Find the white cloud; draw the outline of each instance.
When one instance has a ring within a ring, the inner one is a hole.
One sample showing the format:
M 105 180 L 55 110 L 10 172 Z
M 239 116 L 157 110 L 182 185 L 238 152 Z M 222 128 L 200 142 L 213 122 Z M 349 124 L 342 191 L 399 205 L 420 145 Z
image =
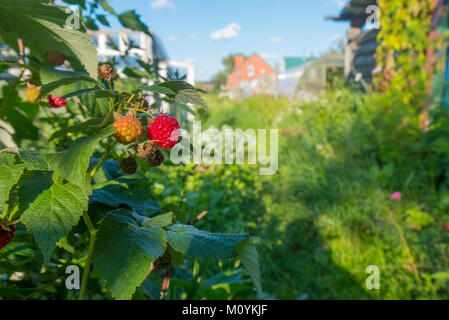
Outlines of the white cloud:
M 285 40 L 281 37 L 274 36 L 276 37 L 271 37 L 270 40 L 271 43 L 283 43 L 284 41 Z
M 240 25 L 234 22 L 233 22 L 229 24 L 229 25 L 222 29 L 214 31 L 210 33 L 210 38 L 214 40 L 225 40 L 235 38 L 239 36 L 239 33 L 241 29 Z
M 175 9 L 176 8 L 174 4 L 168 0 L 153 0 L 151 3 L 151 8 L 154 10 L 164 9 L 167 8 Z
M 174 35 L 170 35 L 169 37 L 169 41 L 171 41 L 172 42 L 177 40 L 177 37 Z

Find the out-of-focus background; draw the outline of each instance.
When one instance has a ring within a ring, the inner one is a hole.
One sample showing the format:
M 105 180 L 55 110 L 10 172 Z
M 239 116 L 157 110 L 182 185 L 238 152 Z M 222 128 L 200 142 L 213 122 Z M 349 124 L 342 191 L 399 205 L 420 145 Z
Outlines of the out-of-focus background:
M 259 251 L 264 298 L 281 299 L 449 299 L 449 119 L 447 58 L 449 11 L 445 0 L 294 0 L 259 1 L 147 0 L 108 0 L 116 12 L 135 9 L 150 28 L 151 35 L 127 29 L 111 19 L 101 22 L 109 14 L 105 7 L 99 7 L 96 19 L 85 20 L 101 62 L 113 61 L 122 78 L 117 85 L 133 86 L 126 76 L 141 69 L 140 61 L 151 61 L 163 78 L 185 80 L 208 93 L 203 95 L 209 108 L 166 106 L 166 111 L 176 114 L 187 129 L 195 119 L 202 122 L 202 128 L 280 129 L 279 172 L 272 176 L 260 176 L 258 165 L 205 165 L 165 166 L 145 172 L 162 207 L 177 204 L 190 217 L 209 209 L 207 216 L 198 222 L 198 227 L 217 232 L 248 232 L 255 237 Z M 170 298 L 221 299 L 255 298 L 247 273 L 226 263 L 207 260 L 194 265 L 193 271 L 179 271 L 172 276 Z M 368 266 L 377 266 L 380 271 L 380 288 L 375 290 L 366 285 Z M 158 289 L 148 282 L 139 294 L 143 297 L 158 297 Z M 9 51 L 5 46 L 2 52 L 5 60 Z M 7 81 L 9 75 L 6 71 L 2 76 Z M 130 52 L 129 41 L 135 43 Z M 78 8 L 77 0 L 70 7 Z

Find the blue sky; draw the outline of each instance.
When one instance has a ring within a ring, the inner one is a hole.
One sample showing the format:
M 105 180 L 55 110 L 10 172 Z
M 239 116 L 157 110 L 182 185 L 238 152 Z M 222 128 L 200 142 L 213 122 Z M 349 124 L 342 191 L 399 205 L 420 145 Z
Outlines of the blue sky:
M 326 21 L 324 16 L 338 14 L 346 1 L 340 0 L 203 0 L 108 0 L 112 7 L 119 13 L 134 9 L 142 16 L 142 20 L 161 38 L 170 58 L 174 60 L 195 62 L 197 80 L 206 81 L 223 68 L 221 61 L 227 54 L 240 52 L 249 55 L 257 52 L 271 64 L 286 56 L 319 55 L 333 46 L 336 38 L 344 38 L 349 24 Z M 113 27 L 119 26 L 114 23 Z

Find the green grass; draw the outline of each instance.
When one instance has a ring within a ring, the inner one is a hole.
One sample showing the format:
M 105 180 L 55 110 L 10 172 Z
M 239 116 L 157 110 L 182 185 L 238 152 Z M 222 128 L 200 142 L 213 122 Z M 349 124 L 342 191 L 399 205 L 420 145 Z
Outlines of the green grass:
M 449 196 L 446 185 L 447 154 L 449 150 L 447 120 L 443 117 L 428 133 L 423 133 L 418 127 L 418 116 L 413 106 L 403 105 L 391 96 L 364 96 L 349 90 L 341 89 L 320 98 L 317 103 L 303 104 L 265 97 L 253 97 L 239 102 L 208 96 L 209 111 L 201 113 L 203 128 L 229 126 L 236 128 L 279 128 L 281 132 L 280 145 L 280 169 L 275 176 L 261 177 L 256 166 L 169 167 L 151 171 L 150 178 L 158 177 L 157 193 L 165 203 L 183 203 L 186 219 L 192 218 L 202 210 L 210 208 L 208 216 L 200 222 L 200 227 L 216 232 L 249 232 L 257 238 L 265 297 L 284 299 L 449 299 L 448 272 L 449 268 L 449 234 L 441 228 L 449 218 Z M 365 285 L 366 267 L 376 264 L 380 269 L 380 290 L 368 290 Z M 403 199 L 398 202 L 389 198 L 393 191 L 402 191 Z M 250 295 L 234 295 L 229 297 L 254 297 Z M 226 270 L 227 264 L 214 268 Z

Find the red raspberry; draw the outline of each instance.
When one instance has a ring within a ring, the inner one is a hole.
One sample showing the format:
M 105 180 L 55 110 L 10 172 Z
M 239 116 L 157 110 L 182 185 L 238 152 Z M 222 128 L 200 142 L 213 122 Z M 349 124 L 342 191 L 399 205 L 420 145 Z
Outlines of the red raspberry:
M 173 117 L 166 115 L 160 115 L 155 118 L 153 122 L 148 125 L 147 136 L 149 139 L 154 140 L 157 145 L 165 149 L 171 149 L 175 146 L 179 139 L 180 135 L 179 131 L 180 127 L 178 121 Z
M 59 108 L 64 106 L 67 104 L 67 100 L 66 99 L 62 99 L 61 100 L 62 96 L 54 97 L 52 95 L 48 95 L 48 99 L 51 106 L 51 107 L 55 108 Z
M 116 138 L 119 143 L 126 145 L 135 142 L 141 136 L 142 132 L 142 127 L 141 123 L 138 119 L 131 115 L 126 115 L 115 121 L 114 126 L 117 130 L 116 134 Z
M 15 225 L 11 225 L 6 228 L 5 230 L 3 227 L 0 227 L 0 250 L 4 248 L 5 246 L 9 244 L 14 237 L 14 234 L 16 230 L 16 226 Z

